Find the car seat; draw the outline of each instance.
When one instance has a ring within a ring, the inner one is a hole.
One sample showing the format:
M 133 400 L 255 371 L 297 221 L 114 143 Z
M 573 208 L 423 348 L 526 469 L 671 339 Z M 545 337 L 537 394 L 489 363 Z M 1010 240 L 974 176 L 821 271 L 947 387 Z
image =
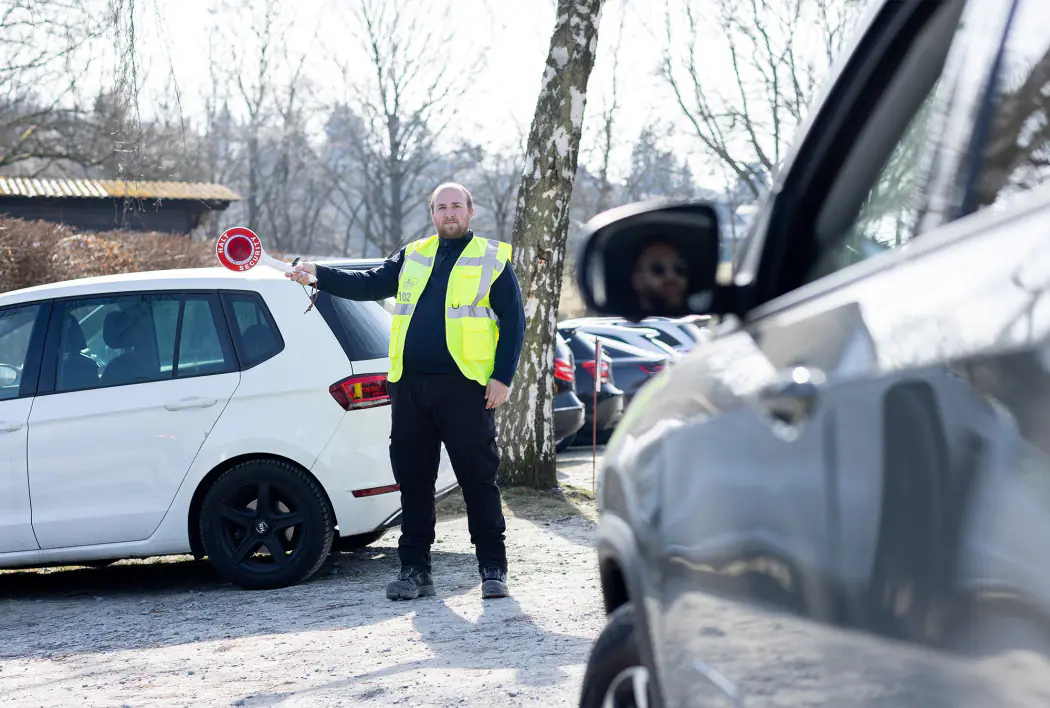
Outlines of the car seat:
M 70 313 L 64 319 L 60 342 L 60 364 L 58 368 L 58 389 L 62 391 L 78 390 L 96 387 L 99 383 L 99 368 L 95 360 L 81 352 L 87 348 L 85 336 L 79 323 Z
M 149 354 L 149 338 L 152 334 L 148 319 L 142 316 L 141 311 L 118 311 L 107 313 L 103 326 L 103 338 L 109 348 L 123 352 L 108 363 L 100 380 L 104 386 L 138 383 L 161 379 L 159 367 Z

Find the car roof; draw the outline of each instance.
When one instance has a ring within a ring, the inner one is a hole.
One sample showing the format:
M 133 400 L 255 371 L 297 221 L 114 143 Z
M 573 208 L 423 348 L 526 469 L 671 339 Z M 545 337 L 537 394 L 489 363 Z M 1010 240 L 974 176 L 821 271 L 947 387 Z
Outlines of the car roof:
M 586 332 L 600 334 L 604 333 L 609 334 L 613 334 L 623 332 L 629 332 L 637 335 L 651 337 L 656 337 L 660 335 L 659 331 L 653 328 L 644 326 L 637 326 L 627 327 L 611 323 L 582 321 L 578 324 L 559 324 L 559 328 L 564 325 L 564 329 L 577 329 Z
M 101 293 L 143 290 L 214 289 L 256 289 L 265 283 L 285 280 L 282 272 L 266 267 L 259 267 L 243 272 L 233 272 L 221 267 L 206 267 L 168 270 L 150 271 L 90 277 L 39 285 L 0 294 L 0 306 L 53 298 L 71 297 Z

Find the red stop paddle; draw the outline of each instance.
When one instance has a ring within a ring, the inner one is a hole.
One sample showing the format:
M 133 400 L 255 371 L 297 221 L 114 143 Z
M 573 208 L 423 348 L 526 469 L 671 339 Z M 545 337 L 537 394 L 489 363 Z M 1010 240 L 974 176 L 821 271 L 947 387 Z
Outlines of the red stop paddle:
M 245 227 L 232 227 L 221 234 L 216 243 L 216 256 L 222 266 L 232 271 L 241 272 L 250 270 L 260 263 L 283 272 L 290 273 L 294 271 L 293 266 L 285 262 L 274 258 L 266 253 L 258 236 L 251 230 Z M 315 283 L 317 278 L 313 275 L 306 273 L 310 283 Z

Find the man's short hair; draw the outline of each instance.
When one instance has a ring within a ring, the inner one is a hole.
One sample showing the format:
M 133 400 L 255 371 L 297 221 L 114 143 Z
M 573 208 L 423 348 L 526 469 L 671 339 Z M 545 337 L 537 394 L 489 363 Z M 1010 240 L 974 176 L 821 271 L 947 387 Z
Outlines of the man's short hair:
M 469 209 L 473 209 L 472 196 L 469 190 L 464 186 L 455 182 L 447 182 L 439 185 L 432 193 L 430 200 L 430 211 L 433 213 L 437 193 L 443 189 L 453 187 L 462 190 L 466 196 L 466 204 Z

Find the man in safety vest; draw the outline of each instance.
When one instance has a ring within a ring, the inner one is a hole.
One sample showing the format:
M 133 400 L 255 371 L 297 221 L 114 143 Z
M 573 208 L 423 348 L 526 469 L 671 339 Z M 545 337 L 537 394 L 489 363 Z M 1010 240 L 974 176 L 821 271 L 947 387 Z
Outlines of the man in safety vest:
M 505 525 L 497 479 L 499 464 L 494 409 L 506 401 L 524 340 L 524 313 L 519 285 L 511 267 L 511 245 L 477 236 L 468 228 L 474 213 L 470 191 L 457 183 L 439 185 L 431 197 L 431 215 L 437 234 L 408 244 L 397 256 L 370 271 L 346 272 L 309 263 L 299 264 L 289 278 L 306 285 L 306 273 L 316 274 L 318 289 L 351 300 L 377 300 L 396 296 L 390 341 L 388 387 L 392 404 L 391 463 L 401 496 L 400 575 L 386 587 L 388 599 L 413 599 L 434 594 L 430 549 L 435 539 L 435 486 L 442 442 L 446 448 L 466 503 L 469 529 L 479 565 L 483 598 L 507 596 Z

